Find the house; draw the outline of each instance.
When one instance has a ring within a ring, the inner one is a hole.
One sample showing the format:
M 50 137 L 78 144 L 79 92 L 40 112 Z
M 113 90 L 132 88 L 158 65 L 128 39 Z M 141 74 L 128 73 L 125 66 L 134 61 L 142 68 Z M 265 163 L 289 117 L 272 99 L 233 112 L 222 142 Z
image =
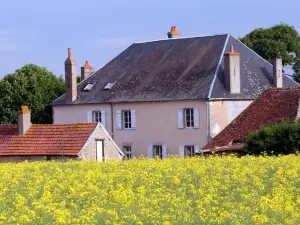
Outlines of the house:
M 66 93 L 53 102 L 53 110 L 54 124 L 71 123 L 101 122 L 116 142 L 127 154 L 127 158 L 142 155 L 148 157 L 158 156 L 164 158 L 169 154 L 192 155 L 203 147 L 224 128 L 242 111 L 265 89 L 271 87 L 298 87 L 297 83 L 282 73 L 282 60 L 278 58 L 274 60 L 274 66 L 262 58 L 230 34 L 186 38 L 180 37 L 180 33 L 176 27 L 172 27 L 167 39 L 151 41 L 133 44 L 102 68 L 97 71 L 93 70 L 91 65 L 87 62 L 81 69 L 83 79 L 80 84 L 76 85 L 76 63 L 69 48 L 65 66 Z
M 104 128 L 100 123 L 88 123 L 66 124 L 31 124 L 31 112 L 27 106 L 22 106 L 18 113 L 18 124 L 4 124 L 0 125 L 0 162 L 21 161 L 26 160 L 30 161 L 45 160 L 61 160 L 72 159 L 91 160 L 104 161 L 113 159 L 116 160 L 121 160 L 123 155 L 122 151 L 118 147 Z
M 214 153 L 232 153 L 236 152 L 242 154 L 246 152 L 244 148 L 243 143 L 248 134 L 261 128 L 271 123 L 276 123 L 285 119 L 294 120 L 298 119 L 300 116 L 300 88 L 290 89 L 292 88 L 271 88 L 266 90 L 254 101 L 221 132 L 209 143 L 203 148 L 203 152 L 207 154 Z

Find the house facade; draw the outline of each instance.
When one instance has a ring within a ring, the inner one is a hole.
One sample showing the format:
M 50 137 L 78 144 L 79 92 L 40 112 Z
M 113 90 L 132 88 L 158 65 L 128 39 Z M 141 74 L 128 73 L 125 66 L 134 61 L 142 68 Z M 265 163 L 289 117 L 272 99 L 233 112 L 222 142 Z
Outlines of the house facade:
M 114 160 L 121 160 L 124 154 L 122 152 L 115 143 L 103 126 L 99 123 L 85 123 L 63 124 L 31 124 L 31 112 L 26 106 L 22 106 L 18 113 L 18 124 L 0 124 L 0 162 L 22 161 L 26 160 L 30 161 L 51 160 L 66 160 L 70 159 L 77 160 L 101 161 Z
M 182 38 L 176 27 L 172 27 L 167 39 L 133 44 L 101 69 L 95 72 L 87 62 L 81 69 L 83 79 L 80 84 L 76 85 L 76 63 L 69 50 L 68 57 L 65 62 L 65 75 L 67 92 L 52 103 L 54 124 L 73 123 L 100 122 L 127 156 L 126 158 L 143 156 L 152 157 L 157 156 L 163 158 L 171 154 L 182 156 L 192 155 L 200 150 L 239 114 L 265 89 L 271 87 L 295 87 L 299 85 L 282 73 L 282 63 L 280 59 L 275 60 L 274 66 L 259 56 L 238 40 L 228 34 L 202 37 Z

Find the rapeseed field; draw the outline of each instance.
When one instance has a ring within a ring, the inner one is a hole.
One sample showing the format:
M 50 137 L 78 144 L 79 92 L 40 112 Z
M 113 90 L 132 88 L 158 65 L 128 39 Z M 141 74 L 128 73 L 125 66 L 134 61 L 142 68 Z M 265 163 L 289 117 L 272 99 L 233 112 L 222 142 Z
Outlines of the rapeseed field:
M 300 156 L 290 156 L 276 157 L 245 157 L 241 158 L 229 157 L 190 158 L 182 159 L 174 158 L 163 160 L 149 160 L 145 159 L 120 162 L 107 162 L 103 163 L 89 162 L 71 162 L 61 163 L 57 162 L 15 163 L 0 164 L 0 224 L 166 224 L 268 224 L 272 225 L 281 224 L 300 224 Z

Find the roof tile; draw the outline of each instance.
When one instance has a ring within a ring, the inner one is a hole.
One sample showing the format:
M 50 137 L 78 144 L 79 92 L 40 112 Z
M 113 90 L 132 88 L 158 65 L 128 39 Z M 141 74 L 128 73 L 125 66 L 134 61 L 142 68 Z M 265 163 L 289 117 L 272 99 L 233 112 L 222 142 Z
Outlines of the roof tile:
M 4 156 L 15 155 L 77 155 L 78 153 L 86 142 L 91 134 L 97 126 L 97 123 L 83 123 L 81 124 L 64 124 L 56 125 L 50 124 L 48 125 L 34 124 L 24 136 L 18 136 L 18 125 L 8 125 L 6 124 L 0 125 L 0 155 Z

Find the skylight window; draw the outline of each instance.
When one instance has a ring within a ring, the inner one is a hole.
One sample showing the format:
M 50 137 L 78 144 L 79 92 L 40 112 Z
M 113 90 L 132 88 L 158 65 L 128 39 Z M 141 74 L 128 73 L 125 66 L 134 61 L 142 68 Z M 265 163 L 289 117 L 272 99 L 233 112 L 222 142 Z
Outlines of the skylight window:
M 94 87 L 96 83 L 95 82 L 93 83 L 88 83 L 83 90 L 84 91 L 89 91 Z
M 109 90 L 115 85 L 116 81 L 112 83 L 111 82 L 107 83 L 107 84 L 104 88 L 104 90 Z

